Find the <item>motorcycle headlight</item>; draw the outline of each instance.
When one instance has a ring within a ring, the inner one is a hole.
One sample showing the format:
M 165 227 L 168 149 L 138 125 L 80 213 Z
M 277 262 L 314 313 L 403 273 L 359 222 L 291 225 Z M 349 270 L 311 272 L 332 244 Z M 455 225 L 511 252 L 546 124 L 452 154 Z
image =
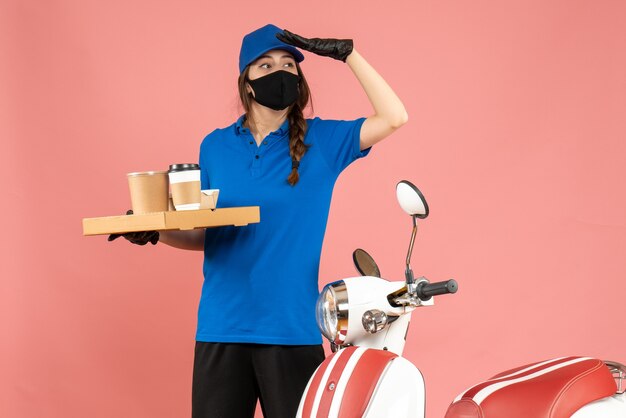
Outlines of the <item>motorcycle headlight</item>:
M 325 285 L 318 298 L 316 305 L 316 317 L 318 326 L 325 337 L 331 342 L 341 346 L 346 339 L 348 328 L 348 298 L 346 285 L 343 280 Z

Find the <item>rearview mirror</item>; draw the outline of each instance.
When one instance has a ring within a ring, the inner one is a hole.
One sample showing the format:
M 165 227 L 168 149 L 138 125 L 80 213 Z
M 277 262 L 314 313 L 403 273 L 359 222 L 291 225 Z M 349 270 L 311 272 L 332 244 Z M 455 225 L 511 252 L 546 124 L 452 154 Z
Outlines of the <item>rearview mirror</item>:
M 428 205 L 423 195 L 417 187 L 407 180 L 401 180 L 396 187 L 397 200 L 403 210 L 410 215 L 422 219 L 426 218 L 429 213 Z
M 380 271 L 376 263 L 372 257 L 365 251 L 361 249 L 356 249 L 353 253 L 353 260 L 356 268 L 359 273 L 364 276 L 371 276 L 380 278 L 381 276 Z

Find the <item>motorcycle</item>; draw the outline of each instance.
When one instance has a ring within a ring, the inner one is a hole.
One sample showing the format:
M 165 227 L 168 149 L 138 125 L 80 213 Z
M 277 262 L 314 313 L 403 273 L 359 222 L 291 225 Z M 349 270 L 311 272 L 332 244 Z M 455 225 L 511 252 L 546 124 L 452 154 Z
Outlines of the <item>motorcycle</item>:
M 338 418 L 423 418 L 425 414 L 425 383 L 419 369 L 402 356 L 412 312 L 417 308 L 434 305 L 434 296 L 456 293 L 459 284 L 454 280 L 432 283 L 425 277 L 414 277 L 410 262 L 417 231 L 417 220 L 428 217 L 429 207 L 421 191 L 409 181 L 403 180 L 396 185 L 398 204 L 412 217 L 413 228 L 407 255 L 404 281 L 388 281 L 382 278 L 377 264 L 365 250 L 357 249 L 353 254 L 354 264 L 361 276 L 348 278 L 327 284 L 322 290 L 316 304 L 317 323 L 324 337 L 329 340 L 332 352 L 317 369 L 308 382 L 297 412 L 297 418 L 325 417 Z M 626 418 L 626 366 L 616 362 L 583 357 L 564 357 L 527 365 L 501 373 L 468 389 L 455 398 L 444 418 Z

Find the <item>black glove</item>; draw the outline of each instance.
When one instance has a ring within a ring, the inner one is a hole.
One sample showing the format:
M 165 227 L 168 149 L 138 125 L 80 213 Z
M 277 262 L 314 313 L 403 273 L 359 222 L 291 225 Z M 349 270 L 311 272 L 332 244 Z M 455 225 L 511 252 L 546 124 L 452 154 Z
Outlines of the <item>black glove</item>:
M 122 236 L 127 240 L 134 244 L 141 245 L 145 245 L 149 242 L 156 245 L 159 240 L 159 231 L 141 231 L 139 232 L 131 232 L 123 234 L 110 234 L 107 241 L 112 241 Z M 133 211 L 129 209 L 125 215 L 132 215 Z
M 276 34 L 276 37 L 281 41 L 294 46 L 319 55 L 333 58 L 345 62 L 347 57 L 350 55 L 353 50 L 353 40 L 349 39 L 317 38 L 305 38 L 283 29 L 283 33 Z

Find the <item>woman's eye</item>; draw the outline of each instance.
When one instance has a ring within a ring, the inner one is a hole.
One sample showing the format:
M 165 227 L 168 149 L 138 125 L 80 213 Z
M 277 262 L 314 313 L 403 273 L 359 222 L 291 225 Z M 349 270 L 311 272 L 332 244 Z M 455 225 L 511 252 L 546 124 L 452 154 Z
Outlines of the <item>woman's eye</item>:
M 294 63 L 287 63 L 283 65 L 286 67 L 294 67 Z
M 270 68 L 270 64 L 266 63 L 264 63 L 260 65 L 260 68 L 268 69 Z

